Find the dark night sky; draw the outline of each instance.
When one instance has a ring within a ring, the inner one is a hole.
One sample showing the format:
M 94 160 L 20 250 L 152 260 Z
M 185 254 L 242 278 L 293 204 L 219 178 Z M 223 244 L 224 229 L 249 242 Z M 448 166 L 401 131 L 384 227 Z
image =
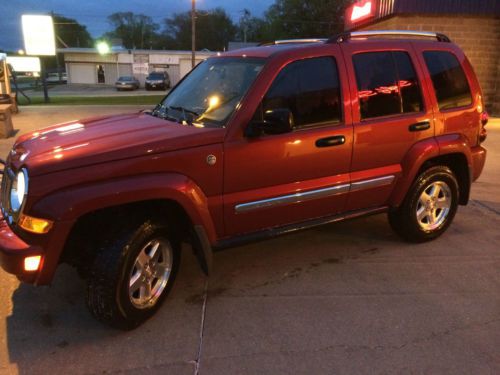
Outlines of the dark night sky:
M 189 10 L 191 5 L 191 0 L 162 0 L 158 1 L 122 0 L 82 0 L 78 1 L 62 0 L 1 0 L 0 17 L 0 49 L 9 50 L 15 50 L 23 48 L 21 25 L 20 19 L 22 14 L 46 14 L 51 11 L 76 19 L 81 23 L 85 25 L 93 37 L 98 37 L 110 29 L 107 20 L 107 16 L 118 11 L 131 11 L 137 13 L 142 13 L 152 17 L 155 22 L 161 23 L 162 19 L 167 17 L 173 13 Z M 239 19 L 241 10 L 246 7 L 255 15 L 261 15 L 274 0 L 252 0 L 243 2 L 238 0 L 197 0 L 197 7 L 201 9 L 209 9 L 221 6 L 235 21 Z

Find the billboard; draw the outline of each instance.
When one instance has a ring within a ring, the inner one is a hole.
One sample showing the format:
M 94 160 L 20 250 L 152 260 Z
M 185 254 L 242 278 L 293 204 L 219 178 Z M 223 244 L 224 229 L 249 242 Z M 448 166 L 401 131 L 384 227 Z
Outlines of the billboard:
M 52 56 L 56 54 L 56 47 L 53 21 L 51 16 L 41 15 L 22 15 L 22 27 L 26 54 L 36 56 Z
M 41 68 L 40 59 L 37 57 L 29 57 L 11 56 L 7 56 L 7 63 L 10 64 L 15 72 L 40 72 Z

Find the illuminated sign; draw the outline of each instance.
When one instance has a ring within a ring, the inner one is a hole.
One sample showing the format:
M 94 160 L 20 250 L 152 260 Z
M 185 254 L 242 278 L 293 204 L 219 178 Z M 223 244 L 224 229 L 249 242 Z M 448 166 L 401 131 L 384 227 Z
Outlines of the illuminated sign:
M 353 7 L 350 19 L 352 22 L 361 20 L 368 17 L 372 15 L 372 1 L 368 1 L 363 4 L 354 4 Z
M 40 59 L 37 57 L 27 57 L 11 56 L 7 56 L 7 63 L 11 65 L 14 71 L 19 72 L 41 72 Z
M 52 56 L 56 54 L 55 34 L 54 31 L 53 21 L 51 16 L 39 15 L 22 15 L 22 27 L 26 54 L 37 56 Z
M 355 3 L 346 9 L 345 16 L 345 21 L 347 30 L 348 29 L 357 25 L 361 22 L 372 18 L 376 16 L 377 10 L 377 0 L 362 0 Z

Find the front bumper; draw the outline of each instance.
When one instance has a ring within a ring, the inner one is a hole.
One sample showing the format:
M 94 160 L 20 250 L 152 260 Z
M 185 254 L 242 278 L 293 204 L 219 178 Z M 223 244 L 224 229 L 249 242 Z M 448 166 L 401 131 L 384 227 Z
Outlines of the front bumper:
M 146 82 L 145 84 L 147 88 L 165 88 L 166 86 L 167 85 L 163 82 Z
M 42 256 L 42 262 L 40 265 L 39 270 L 43 268 L 43 252 L 41 248 L 37 246 L 32 246 L 27 244 L 12 231 L 0 210 L 0 266 L 7 272 L 16 275 L 21 280 L 25 282 L 34 283 L 37 277 L 39 271 L 31 272 L 26 272 L 24 269 L 24 259 L 29 256 L 40 255 Z
M 124 85 L 118 84 L 114 86 L 118 89 L 132 89 L 130 90 L 136 89 L 136 86 L 132 84 L 126 84 Z

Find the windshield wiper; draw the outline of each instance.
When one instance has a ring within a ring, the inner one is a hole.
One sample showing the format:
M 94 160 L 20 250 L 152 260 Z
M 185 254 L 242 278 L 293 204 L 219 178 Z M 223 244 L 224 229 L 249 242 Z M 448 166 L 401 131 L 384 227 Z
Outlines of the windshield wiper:
M 168 115 L 166 111 L 169 108 L 162 104 L 158 104 L 153 110 L 152 112 L 147 112 L 149 115 L 160 118 L 166 120 L 173 121 L 181 123 L 181 119 L 171 116 Z
M 182 120 L 190 125 L 192 125 L 192 124 L 194 117 L 190 120 L 187 118 L 186 113 L 188 113 L 198 117 L 201 115 L 195 111 L 191 110 L 188 109 L 181 106 L 170 106 L 167 108 L 175 110 L 183 112 L 182 113 L 183 118 Z

